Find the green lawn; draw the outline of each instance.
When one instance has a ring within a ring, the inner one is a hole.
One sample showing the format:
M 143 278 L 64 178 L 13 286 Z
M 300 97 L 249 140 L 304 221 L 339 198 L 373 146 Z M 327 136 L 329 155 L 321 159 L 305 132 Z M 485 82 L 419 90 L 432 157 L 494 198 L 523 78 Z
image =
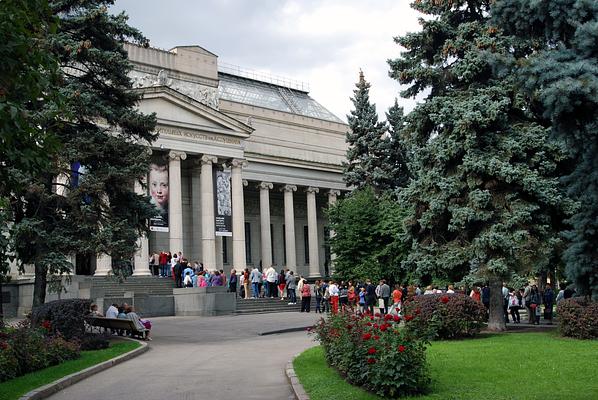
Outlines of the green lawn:
M 118 341 L 112 343 L 108 349 L 93 351 L 83 351 L 80 358 L 75 360 L 71 360 L 64 363 L 18 377 L 0 384 L 0 400 L 8 400 L 17 399 L 27 392 L 52 382 L 63 377 L 128 352 L 140 346 L 139 342 L 127 341 Z
M 484 336 L 473 340 L 433 342 L 427 353 L 432 379 L 429 395 L 407 398 L 420 400 L 433 399 L 451 400 L 464 399 L 541 399 L 598 400 L 598 341 L 583 341 L 560 338 L 553 333 L 510 333 Z M 335 370 L 327 366 L 320 346 L 307 350 L 294 360 L 294 367 L 297 375 L 312 400 L 378 400 L 383 399 L 346 383 Z

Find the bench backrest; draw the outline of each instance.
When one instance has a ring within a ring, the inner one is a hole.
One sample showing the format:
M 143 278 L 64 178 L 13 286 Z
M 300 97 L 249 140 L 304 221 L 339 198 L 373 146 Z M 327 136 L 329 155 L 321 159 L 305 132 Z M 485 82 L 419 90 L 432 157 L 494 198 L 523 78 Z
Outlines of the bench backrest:
M 93 326 L 112 329 L 123 329 L 137 331 L 136 327 L 133 321 L 126 319 L 122 319 L 99 317 L 88 317 L 88 323 Z

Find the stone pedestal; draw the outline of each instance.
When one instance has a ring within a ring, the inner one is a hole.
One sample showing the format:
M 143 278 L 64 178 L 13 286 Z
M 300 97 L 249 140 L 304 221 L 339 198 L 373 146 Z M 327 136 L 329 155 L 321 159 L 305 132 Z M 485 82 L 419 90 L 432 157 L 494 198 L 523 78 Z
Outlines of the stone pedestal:
M 196 287 L 192 288 L 187 288 L 173 289 L 175 316 L 208 316 L 227 315 L 234 314 L 236 310 L 236 294 L 228 292 L 226 287 L 206 287 L 202 288 Z

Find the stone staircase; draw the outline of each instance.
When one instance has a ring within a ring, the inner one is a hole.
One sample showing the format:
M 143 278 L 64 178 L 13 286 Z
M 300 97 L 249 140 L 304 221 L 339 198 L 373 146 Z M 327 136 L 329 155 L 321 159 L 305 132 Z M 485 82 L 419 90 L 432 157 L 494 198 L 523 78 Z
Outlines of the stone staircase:
M 236 314 L 240 315 L 251 314 L 276 313 L 279 312 L 300 312 L 300 300 L 298 300 L 296 305 L 288 305 L 288 300 L 280 300 L 280 298 L 276 298 L 272 299 L 268 298 L 250 299 L 242 299 L 238 297 L 236 307 Z M 315 299 L 312 297 L 311 308 L 311 312 L 315 312 Z

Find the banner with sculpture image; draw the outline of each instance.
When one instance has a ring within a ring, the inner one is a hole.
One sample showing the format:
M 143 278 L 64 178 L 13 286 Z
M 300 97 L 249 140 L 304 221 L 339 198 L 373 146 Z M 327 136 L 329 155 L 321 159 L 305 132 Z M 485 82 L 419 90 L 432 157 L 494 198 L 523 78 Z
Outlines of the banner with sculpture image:
M 215 221 L 215 236 L 232 236 L 232 212 L 231 189 L 231 174 L 230 170 L 220 170 L 215 168 L 213 174 L 214 181 Z
M 159 213 L 149 221 L 150 230 L 158 232 L 169 232 L 169 221 L 168 217 L 169 207 L 169 172 L 167 163 L 162 156 L 157 155 L 152 158 L 150 166 L 148 182 L 148 187 L 151 198 L 151 203 L 155 206 Z

